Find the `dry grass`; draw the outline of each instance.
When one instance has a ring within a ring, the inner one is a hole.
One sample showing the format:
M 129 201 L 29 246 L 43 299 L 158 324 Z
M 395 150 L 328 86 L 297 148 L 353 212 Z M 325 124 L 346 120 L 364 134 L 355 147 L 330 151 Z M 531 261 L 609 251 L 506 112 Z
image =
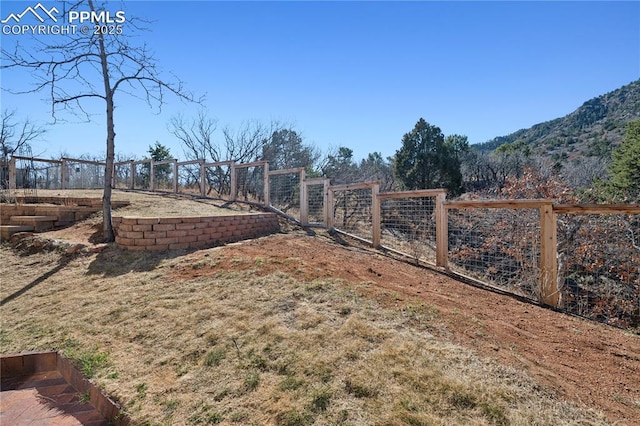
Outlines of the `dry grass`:
M 4 353 L 51 349 L 62 349 L 76 359 L 101 360 L 94 367 L 94 380 L 123 405 L 136 424 L 258 424 L 299 425 L 312 424 L 465 425 L 512 424 L 517 425 L 606 424 L 600 414 L 563 402 L 520 372 L 482 358 L 471 351 L 433 337 L 428 331 L 439 326 L 438 309 L 425 303 L 385 308 L 337 278 L 313 279 L 277 271 L 268 253 L 250 258 L 232 254 L 226 247 L 191 253 L 145 254 L 123 252 L 111 247 L 101 253 L 70 259 L 54 252 L 23 256 L 3 246 L 0 250 L 1 299 L 14 295 L 1 306 L 0 351 Z
M 228 208 L 220 208 L 225 201 L 193 197 L 186 195 L 156 192 L 113 190 L 112 195 L 112 201 L 129 201 L 131 205 L 118 209 L 114 212 L 114 216 L 165 217 L 192 216 L 197 215 L 211 215 L 237 214 L 240 206 L 236 204 L 232 206 L 236 211 L 231 212 Z M 62 198 L 69 197 L 85 197 L 102 199 L 102 190 L 38 190 L 36 196 L 53 196 Z
M 165 217 L 172 217 L 206 215 L 209 216 L 235 214 L 240 213 L 237 211 L 231 211 L 227 208 L 219 207 L 225 202 L 220 200 L 204 199 L 200 199 L 189 196 L 176 194 L 160 194 L 135 192 L 137 193 L 125 193 L 127 198 L 131 201 L 130 205 L 117 210 L 116 215 L 121 216 L 154 217 L 160 216 Z M 238 205 L 233 204 L 237 208 Z

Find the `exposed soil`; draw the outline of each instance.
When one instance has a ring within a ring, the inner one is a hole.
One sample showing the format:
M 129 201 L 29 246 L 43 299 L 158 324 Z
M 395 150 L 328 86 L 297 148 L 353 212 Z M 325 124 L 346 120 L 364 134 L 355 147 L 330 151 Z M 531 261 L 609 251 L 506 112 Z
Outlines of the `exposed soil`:
M 270 264 L 274 270 L 283 271 L 292 276 L 309 279 L 328 277 L 338 277 L 354 284 L 369 283 L 360 290 L 386 304 L 427 303 L 437 309 L 442 325 L 432 332 L 464 346 L 472 348 L 485 355 L 525 370 L 542 384 L 557 391 L 568 399 L 602 410 L 611 420 L 640 424 L 640 337 L 612 327 L 573 317 L 459 282 L 436 271 L 414 266 L 365 249 L 340 246 L 327 238 L 302 236 L 298 233 L 274 236 L 237 244 L 225 249 L 226 262 L 209 271 L 212 275 L 221 268 L 238 269 L 242 264 L 233 258 L 269 258 L 262 268 L 268 274 Z M 197 273 L 200 277 L 208 272 L 189 268 L 175 273 L 180 275 Z
M 243 263 L 242 258 L 263 261 L 262 272 L 281 271 L 301 279 L 329 277 L 344 279 L 346 284 L 358 284 L 359 291 L 388 305 L 425 303 L 437 310 L 438 318 L 432 333 L 473 349 L 484 355 L 526 371 L 543 385 L 552 388 L 568 399 L 603 411 L 610 420 L 630 424 L 640 424 L 640 337 L 625 331 L 553 311 L 500 294 L 459 282 L 437 271 L 411 265 L 363 248 L 341 245 L 323 232 L 311 237 L 300 230 L 227 246 L 224 251 L 225 261 L 210 270 L 187 268 L 174 270 L 177 279 L 214 274 L 221 269 L 251 268 L 251 262 Z M 66 239 L 87 244 L 97 230 L 96 223 L 85 223 L 75 227 L 45 234 L 52 238 Z

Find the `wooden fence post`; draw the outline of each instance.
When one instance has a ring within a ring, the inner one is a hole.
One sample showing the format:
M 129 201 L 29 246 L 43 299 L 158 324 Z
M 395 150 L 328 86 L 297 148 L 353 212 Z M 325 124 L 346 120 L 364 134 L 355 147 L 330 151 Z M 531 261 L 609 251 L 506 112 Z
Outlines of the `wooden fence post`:
M 134 160 L 130 160 L 130 176 L 129 189 L 133 190 L 135 187 L 135 173 L 136 169 Z
M 16 170 L 16 161 L 15 157 L 12 157 L 9 162 L 9 190 L 15 190 L 16 188 L 17 175 Z
M 553 210 L 553 205 L 549 203 L 540 207 L 540 224 L 541 228 L 540 241 L 541 246 L 540 263 L 540 302 L 546 305 L 557 307 L 559 300 L 559 295 L 557 279 L 557 227 L 556 216 Z
M 67 186 L 68 174 L 67 165 L 67 161 L 64 157 L 60 160 L 62 161 L 61 166 L 61 189 L 65 190 Z
M 372 188 L 372 244 L 374 248 L 380 247 L 381 241 L 381 199 L 378 197 L 380 185 L 376 184 Z
M 300 172 L 300 221 L 303 226 L 308 225 L 308 188 L 305 181 L 306 177 L 304 168 Z
M 330 179 L 325 177 L 323 183 L 323 214 L 325 222 L 325 227 L 326 225 L 328 229 L 328 223 L 327 221 L 330 213 L 329 212 L 329 207 L 328 205 L 329 201 L 328 196 L 330 183 Z
M 205 161 L 203 158 L 200 163 L 200 193 L 202 197 L 204 197 L 206 193 L 206 172 Z
M 448 268 L 448 218 L 447 211 L 445 207 L 446 195 L 446 191 L 436 196 L 435 216 L 436 228 L 436 266 Z
M 231 185 L 230 192 L 230 199 L 232 200 L 236 200 L 237 196 L 237 177 L 236 172 L 235 163 L 230 164 L 230 187 Z
M 154 191 L 155 189 L 155 171 L 154 162 L 152 159 L 150 162 L 150 191 Z
M 270 206 L 270 195 L 269 172 L 269 163 L 265 161 L 264 163 L 263 170 L 263 191 L 264 203 L 266 206 Z
M 177 159 L 174 159 L 173 164 L 173 193 L 177 193 L 178 191 L 178 170 Z
M 334 208 L 334 195 L 333 191 L 330 186 L 326 186 L 325 194 L 326 198 L 325 207 L 325 225 L 328 230 L 333 230 L 334 226 L 333 214 Z

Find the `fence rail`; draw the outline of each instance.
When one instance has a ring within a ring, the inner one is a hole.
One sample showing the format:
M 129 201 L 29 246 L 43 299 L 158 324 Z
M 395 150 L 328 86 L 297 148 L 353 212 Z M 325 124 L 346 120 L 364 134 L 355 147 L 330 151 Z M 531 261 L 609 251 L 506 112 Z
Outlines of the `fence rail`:
M 115 164 L 112 187 L 177 192 L 229 200 L 242 200 L 270 206 L 307 226 L 322 226 L 351 236 L 379 248 L 401 254 L 419 262 L 438 267 L 451 274 L 472 278 L 521 296 L 574 313 L 623 327 L 640 328 L 640 205 L 554 204 L 553 200 L 446 200 L 446 191 L 442 189 L 390 192 L 380 192 L 379 182 L 355 183 L 331 186 L 329 178 L 306 178 L 304 169 L 270 170 L 267 161 L 238 164 L 232 161 L 207 163 L 203 160 L 179 161 L 175 159 L 157 162 L 150 160 L 119 162 Z M 104 163 L 66 158 L 55 160 L 14 156 L 2 176 L 8 175 L 8 187 L 13 190 L 22 185 L 37 187 L 74 188 L 104 183 Z

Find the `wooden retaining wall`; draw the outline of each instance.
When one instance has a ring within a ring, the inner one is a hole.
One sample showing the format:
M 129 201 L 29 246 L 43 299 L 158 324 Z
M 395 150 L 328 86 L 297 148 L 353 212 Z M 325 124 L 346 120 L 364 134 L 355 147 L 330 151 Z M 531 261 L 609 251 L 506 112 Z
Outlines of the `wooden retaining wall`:
M 209 247 L 229 242 L 242 240 L 270 234 L 280 230 L 277 214 L 269 213 L 255 213 L 253 214 L 206 216 L 171 218 L 155 218 L 113 217 L 113 223 L 116 235 L 116 244 L 122 249 L 132 251 L 156 251 L 180 249 L 189 249 Z

